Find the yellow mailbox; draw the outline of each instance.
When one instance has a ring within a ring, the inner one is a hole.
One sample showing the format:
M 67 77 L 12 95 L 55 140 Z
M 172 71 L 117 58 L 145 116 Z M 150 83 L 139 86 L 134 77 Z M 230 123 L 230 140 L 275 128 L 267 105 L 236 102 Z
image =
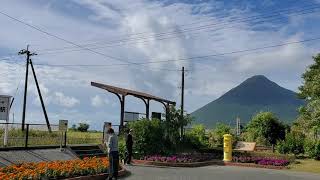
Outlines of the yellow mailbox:
M 232 135 L 228 134 L 224 134 L 226 135 L 223 135 L 224 139 L 224 157 L 223 161 L 232 161 Z

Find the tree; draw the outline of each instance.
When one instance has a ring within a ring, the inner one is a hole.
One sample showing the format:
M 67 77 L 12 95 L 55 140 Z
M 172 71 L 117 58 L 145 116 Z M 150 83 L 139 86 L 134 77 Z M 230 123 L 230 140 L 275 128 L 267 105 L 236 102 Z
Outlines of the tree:
M 209 143 L 210 147 L 215 147 L 224 145 L 223 144 L 223 135 L 226 134 L 230 134 L 231 132 L 231 127 L 225 124 L 221 123 L 217 123 L 214 129 L 210 132 L 209 133 Z
M 193 119 L 189 114 L 185 115 L 186 114 L 185 112 L 182 119 L 181 116 L 181 111 L 179 108 L 178 110 L 173 106 L 169 106 L 168 110 L 167 111 L 166 118 L 165 122 L 166 136 L 171 143 L 172 141 L 175 145 L 180 138 L 180 134 L 179 130 L 182 126 L 186 126 L 190 124 L 193 120 Z
M 299 109 L 300 115 L 297 121 L 297 125 L 302 129 L 305 134 L 310 134 L 314 133 L 309 131 L 315 128 L 320 127 L 320 54 L 316 55 L 318 56 L 313 57 L 315 63 L 310 66 L 302 76 L 304 80 L 303 85 L 299 87 L 299 96 L 306 101 L 306 105 Z
M 260 112 L 252 118 L 252 119 L 247 126 L 246 131 L 247 134 L 250 140 L 257 141 L 266 145 L 272 145 L 273 149 L 277 141 L 285 139 L 285 133 L 286 129 L 285 127 L 272 112 Z
M 89 124 L 83 123 L 79 123 L 79 125 L 77 129 L 78 131 L 83 132 L 87 132 L 89 128 Z

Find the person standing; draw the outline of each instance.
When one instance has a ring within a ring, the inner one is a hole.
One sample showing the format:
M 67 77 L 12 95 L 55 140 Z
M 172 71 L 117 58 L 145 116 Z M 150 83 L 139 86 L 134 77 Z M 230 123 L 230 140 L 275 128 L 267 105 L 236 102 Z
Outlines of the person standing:
M 108 144 L 109 136 L 108 132 L 111 127 L 112 129 L 112 125 L 111 122 L 105 122 L 103 129 L 104 127 L 104 136 L 103 134 L 104 138 L 103 140 L 106 150 L 108 148 Z
M 114 178 L 117 180 L 118 176 L 119 162 L 118 142 L 118 138 L 117 135 L 115 135 L 114 131 L 111 127 L 108 131 L 109 138 L 108 143 L 109 161 L 109 180 L 111 180 Z
M 133 141 L 132 133 L 132 129 L 131 128 L 128 132 L 126 139 L 126 149 L 127 151 L 125 159 L 125 163 L 127 164 L 131 164 L 132 155 Z

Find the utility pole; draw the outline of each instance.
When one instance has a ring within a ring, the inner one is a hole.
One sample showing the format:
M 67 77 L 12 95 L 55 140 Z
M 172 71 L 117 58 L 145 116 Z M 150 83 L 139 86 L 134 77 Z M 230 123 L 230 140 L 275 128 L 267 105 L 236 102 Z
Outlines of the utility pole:
M 47 114 L 43 100 L 38 82 L 33 65 L 31 60 L 30 57 L 33 56 L 38 55 L 35 53 L 31 53 L 29 50 L 29 45 L 27 45 L 27 49 L 24 49 L 22 50 L 17 54 L 22 55 L 26 54 L 26 74 L 25 81 L 24 98 L 23 105 L 22 122 L 22 126 L 21 128 L 24 132 L 25 126 L 25 119 L 26 111 L 27 95 L 28 83 L 28 79 L 29 63 L 31 66 L 36 85 L 38 93 L 42 107 L 43 111 L 46 121 L 49 132 L 51 132 L 51 129 Z
M 34 68 L 33 64 L 31 59 L 30 58 L 30 63 L 33 74 L 37 89 L 41 104 L 45 118 L 46 122 L 49 132 L 51 132 L 51 128 L 48 118 L 44 102 L 42 96 L 39 85 L 36 74 Z
M 26 70 L 25 83 L 24 94 L 23 105 L 22 122 L 22 131 L 24 131 L 25 121 L 26 105 L 27 96 L 28 80 L 28 76 L 29 62 L 30 56 L 35 55 L 34 53 L 31 54 L 29 50 L 29 45 L 27 45 L 27 49 L 26 50 L 24 49 L 22 50 L 17 54 L 22 55 L 26 54 Z
M 181 122 L 183 122 L 184 114 L 183 116 L 184 112 L 184 67 L 182 67 L 182 77 L 181 92 Z M 181 125 L 181 139 L 183 136 L 183 129 L 184 127 L 185 126 Z

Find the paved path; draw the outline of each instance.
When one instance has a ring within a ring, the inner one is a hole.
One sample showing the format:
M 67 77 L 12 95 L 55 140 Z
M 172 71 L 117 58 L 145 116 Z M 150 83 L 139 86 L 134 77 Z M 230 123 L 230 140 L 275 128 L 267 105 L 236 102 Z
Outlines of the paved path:
M 267 169 L 234 167 L 226 166 L 210 166 L 198 168 L 160 168 L 146 167 L 130 166 L 125 168 L 131 172 L 131 175 L 127 177 L 120 179 L 125 180 L 320 180 L 320 174 L 310 174 L 306 173 L 294 172 L 283 170 L 271 170 Z
M 20 150 L 4 151 L 0 151 L 0 167 L 5 166 L 7 166 L 11 164 L 17 164 L 25 162 L 39 162 L 46 161 L 63 160 L 67 160 L 74 159 L 78 158 L 74 155 L 68 150 L 61 152 L 59 148 L 57 149 L 49 149 L 29 150 Z

